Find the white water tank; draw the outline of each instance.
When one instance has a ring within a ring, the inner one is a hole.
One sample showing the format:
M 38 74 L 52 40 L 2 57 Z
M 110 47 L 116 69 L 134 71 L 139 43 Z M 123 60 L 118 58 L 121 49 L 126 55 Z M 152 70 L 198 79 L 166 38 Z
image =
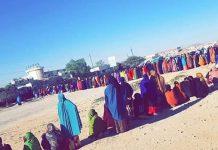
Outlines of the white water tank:
M 33 78 L 35 80 L 43 80 L 43 73 L 44 75 L 43 67 L 39 66 L 40 65 L 36 65 L 34 66 L 33 66 L 27 69 L 26 71 L 28 78 Z

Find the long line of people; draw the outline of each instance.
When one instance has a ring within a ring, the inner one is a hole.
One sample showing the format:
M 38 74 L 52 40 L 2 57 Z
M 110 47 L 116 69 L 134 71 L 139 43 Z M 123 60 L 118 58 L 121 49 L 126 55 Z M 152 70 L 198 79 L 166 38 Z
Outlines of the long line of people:
M 89 130 L 89 134 L 88 138 L 91 140 L 95 140 L 108 134 L 109 129 L 113 129 L 118 134 L 128 131 L 131 119 L 132 118 L 139 118 L 142 116 L 148 116 L 157 115 L 162 112 L 162 110 L 180 105 L 190 100 L 190 97 L 202 98 L 208 95 L 209 91 L 209 88 L 205 79 L 201 73 L 197 73 L 195 79 L 191 76 L 184 78 L 184 81 L 180 82 L 175 81 L 173 89 L 169 84 L 165 84 L 164 78 L 154 70 L 151 70 L 144 74 L 139 86 L 141 93 L 135 93 L 133 97 L 133 90 L 130 84 L 125 81 L 125 78 L 121 77 L 119 84 L 114 76 L 110 75 L 107 76 L 107 86 L 105 90 L 105 101 L 103 118 L 99 117 L 97 112 L 93 109 L 90 110 L 88 116 Z M 42 136 L 41 144 L 32 132 L 27 132 L 23 138 L 24 142 L 23 150 L 70 150 L 77 149 L 81 147 L 79 136 L 82 128 L 82 124 L 77 106 L 71 101 L 65 98 L 64 93 L 58 93 L 58 113 L 60 125 L 60 130 L 51 123 L 48 124 L 46 132 Z M 8 150 L 9 145 L 5 145 L 6 147 L 1 146 L 3 150 Z M 213 79 L 217 79 L 218 76 L 213 76 Z
M 124 77 L 126 81 L 130 81 L 132 80 L 141 78 L 147 71 L 152 69 L 156 70 L 158 74 L 162 74 L 184 70 L 186 70 L 206 65 L 211 63 L 215 63 L 218 64 L 218 45 L 214 45 L 212 48 L 212 46 L 207 48 L 208 49 L 203 49 L 183 54 L 175 56 L 167 57 L 160 57 L 156 60 L 152 62 L 148 62 L 142 66 L 140 66 L 129 68 L 117 70 L 115 70 L 112 74 L 119 82 L 120 77 Z M 60 84 L 52 86 L 49 86 L 35 90 L 34 89 L 34 94 L 36 98 L 41 97 L 43 97 L 47 95 L 56 94 L 60 92 L 73 92 L 78 90 L 82 90 L 104 86 L 106 86 L 106 76 L 103 72 L 103 74 L 98 74 L 94 76 L 83 78 L 78 77 L 76 80 L 75 78 L 70 82 L 66 84 Z
M 160 64 L 161 60 L 157 63 L 148 63 L 140 69 L 142 70 L 138 72 L 139 78 L 143 73 L 143 78 L 139 85 L 141 93 L 135 93 L 133 97 L 133 90 L 127 81 L 137 78 L 137 76 L 134 77 L 134 69 L 132 69 L 131 73 L 127 74 L 123 71 L 104 76 L 104 85 L 106 88 L 104 93 L 105 97 L 104 111 L 103 118 L 99 117 L 97 112 L 93 109 L 90 110 L 87 119 L 89 123 L 89 139 L 93 140 L 100 138 L 106 134 L 109 129 L 114 129 L 117 134 L 128 131 L 129 127 L 130 118 L 137 118 L 143 115 L 150 116 L 157 115 L 162 112 L 162 110 L 177 106 L 186 102 L 192 97 L 202 98 L 208 95 L 209 89 L 207 82 L 201 73 L 196 74 L 195 78 L 191 76 L 185 78 L 184 81 L 180 82 L 175 81 L 172 89 L 170 85 L 166 85 L 165 81 L 161 74 L 165 72 L 163 66 L 162 71 L 154 64 Z M 45 150 L 68 150 L 77 149 L 81 147 L 79 136 L 82 128 L 82 124 L 77 106 L 71 101 L 65 98 L 62 90 L 59 90 L 58 99 L 58 113 L 60 125 L 60 130 L 51 123 L 47 125 L 47 130 L 42 136 L 41 144 L 32 132 L 27 132 L 23 139 L 24 141 L 24 150 L 41 150 L 41 146 Z M 213 82 L 217 81 L 217 68 L 212 70 L 208 75 L 208 81 Z M 184 64 L 184 60 L 180 63 L 178 58 L 177 63 L 173 63 L 178 67 L 171 67 L 172 72 L 174 68 L 178 69 L 179 64 Z M 189 67 L 183 65 L 182 69 L 190 69 L 190 65 Z M 201 54 L 198 57 L 200 62 L 201 58 L 205 55 Z M 185 55 L 180 56 L 184 59 Z M 169 65 L 163 65 L 164 63 L 161 64 L 164 66 L 171 66 Z M 190 58 L 187 54 L 186 58 Z M 212 60 L 213 56 L 209 58 Z M 193 62 L 194 66 L 197 64 Z M 211 51 L 213 50 L 209 49 L 207 50 Z M 175 59 L 180 57 L 177 56 Z

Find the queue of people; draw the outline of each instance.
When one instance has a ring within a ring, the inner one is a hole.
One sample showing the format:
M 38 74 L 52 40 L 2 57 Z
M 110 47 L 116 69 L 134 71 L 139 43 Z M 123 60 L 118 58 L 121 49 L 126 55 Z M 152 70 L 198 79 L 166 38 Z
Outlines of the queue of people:
M 88 114 L 87 119 L 89 126 L 89 134 L 88 139 L 95 140 L 105 136 L 108 130 L 112 129 L 118 134 L 128 131 L 130 126 L 130 121 L 134 122 L 132 118 L 138 119 L 142 115 L 149 116 L 158 115 L 165 109 L 169 109 L 177 106 L 189 101 L 191 97 L 195 96 L 197 98 L 203 98 L 207 96 L 209 92 L 207 81 L 201 73 L 197 73 L 196 77 L 188 76 L 181 82 L 175 81 L 173 86 L 166 84 L 164 78 L 154 70 L 148 70 L 147 73 L 143 75 L 143 78 L 139 85 L 140 89 L 140 93 L 135 93 L 133 96 L 133 90 L 130 84 L 126 82 L 122 76 L 118 82 L 114 76 L 110 75 L 106 76 L 105 102 L 104 107 L 104 113 L 102 119 L 94 109 L 91 109 Z M 71 101 L 65 98 L 64 94 L 60 92 L 58 95 L 58 114 L 60 126 L 59 130 L 54 124 L 50 123 L 47 126 L 46 132 L 41 135 L 41 143 L 32 132 L 27 132 L 23 138 L 24 143 L 23 150 L 73 150 L 81 147 L 79 136 L 82 128 L 82 124 L 77 106 Z M 210 77 L 208 79 L 216 80 L 218 78 L 217 74 L 217 68 L 216 68 L 209 72 Z M 10 145 L 3 145 L 0 139 L 2 150 L 9 150 Z
M 132 68 L 128 69 L 128 73 L 124 70 L 110 74 L 104 75 L 102 80 L 96 76 L 94 84 L 89 84 L 93 87 L 106 86 L 104 93 L 105 97 L 104 112 L 102 119 L 95 110 L 91 109 L 87 115 L 89 127 L 89 134 L 88 139 L 95 140 L 104 136 L 110 128 L 118 134 L 128 131 L 130 127 L 130 122 L 132 118 L 139 118 L 143 115 L 148 116 L 152 116 L 160 114 L 163 110 L 178 106 L 190 100 L 191 97 L 202 98 L 206 97 L 209 93 L 209 88 L 208 83 L 213 83 L 217 86 L 218 74 L 218 65 L 209 72 L 207 76 L 207 81 L 201 73 L 197 73 L 195 77 L 190 76 L 185 78 L 182 82 L 175 81 L 173 86 L 166 84 L 164 78 L 160 75 L 171 71 L 187 70 L 200 65 L 216 62 L 218 58 L 214 47 L 208 47 L 208 55 L 205 53 L 201 53 L 187 54 L 170 58 L 169 60 L 165 59 L 160 60 L 156 63 L 148 63 L 140 68 L 141 67 Z M 54 124 L 50 123 L 47 126 L 47 130 L 42 136 L 41 144 L 32 132 L 27 132 L 23 139 L 24 141 L 24 150 L 70 150 L 77 149 L 81 147 L 79 136 L 82 128 L 82 124 L 77 106 L 71 101 L 65 98 L 64 93 L 65 91 L 62 85 L 56 89 L 58 94 L 58 114 L 60 126 L 59 130 Z M 139 85 L 140 93 L 134 93 L 132 87 L 127 81 L 139 78 L 139 77 L 143 77 Z M 80 91 L 84 89 L 82 80 L 78 77 L 77 87 Z M 191 61 L 191 65 L 187 63 Z
M 175 56 L 167 57 L 160 57 L 156 60 L 152 62 L 148 62 L 141 66 L 134 67 L 130 68 L 124 68 L 119 70 L 115 70 L 112 74 L 119 83 L 119 79 L 122 77 L 127 81 L 129 81 L 137 79 L 142 78 L 143 75 L 147 73 L 147 71 L 152 69 L 154 70 L 159 74 L 164 74 L 166 73 L 179 71 L 186 70 L 202 66 L 212 63 L 214 63 L 218 64 L 218 46 L 214 44 L 213 48 L 212 46 L 207 48 L 208 49 L 203 49 Z M 73 92 L 79 90 L 84 90 L 92 88 L 96 88 L 104 86 L 106 86 L 106 75 L 107 74 L 103 73 L 101 74 L 97 74 L 93 76 L 89 77 L 82 78 L 80 77 L 75 78 L 71 81 L 66 84 L 60 84 L 52 86 L 49 86 L 42 88 L 34 90 L 34 94 L 35 98 L 43 97 L 47 95 L 56 94 L 60 92 Z

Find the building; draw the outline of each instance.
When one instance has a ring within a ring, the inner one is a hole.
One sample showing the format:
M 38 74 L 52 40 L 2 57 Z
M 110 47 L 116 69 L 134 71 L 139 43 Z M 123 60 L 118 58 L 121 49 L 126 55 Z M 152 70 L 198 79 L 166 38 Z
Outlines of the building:
M 34 65 L 30 67 L 28 67 L 28 69 L 26 71 L 27 74 L 27 78 L 37 80 L 43 80 L 44 78 L 43 73 L 44 75 L 43 67 L 42 67 L 37 64 L 35 65 Z

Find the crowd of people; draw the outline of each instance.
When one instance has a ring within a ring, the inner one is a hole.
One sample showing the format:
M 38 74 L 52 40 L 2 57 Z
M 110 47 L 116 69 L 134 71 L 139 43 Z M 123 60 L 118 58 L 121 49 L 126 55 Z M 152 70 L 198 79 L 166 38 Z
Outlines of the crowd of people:
M 212 63 L 218 63 L 218 46 L 214 44 L 213 48 L 212 46 L 207 48 L 206 50 L 205 48 L 195 51 L 175 56 L 167 57 L 160 57 L 156 60 L 152 62 L 150 61 L 141 66 L 134 67 L 130 68 L 123 68 L 119 70 L 115 70 L 112 74 L 119 82 L 119 77 L 124 77 L 126 81 L 129 81 L 141 78 L 147 71 L 147 69 L 151 70 L 152 69 L 156 70 L 158 74 L 164 74 L 166 73 L 179 71 L 186 70 L 206 65 Z M 98 88 L 96 87 L 106 86 L 106 73 L 99 73 L 95 75 L 95 76 L 83 78 L 79 77 L 76 79 L 75 78 L 70 82 L 66 84 L 60 84 L 52 86 L 48 86 L 46 87 L 33 90 L 35 98 L 43 97 L 47 95 L 58 94 L 56 93 L 63 92 L 72 92 L 80 90 L 84 90 L 92 88 Z
M 115 77 L 110 74 L 106 76 L 105 102 L 104 107 L 104 113 L 102 119 L 94 109 L 91 109 L 88 114 L 87 120 L 89 124 L 89 134 L 88 138 L 92 141 L 96 140 L 107 135 L 109 131 L 113 131 L 119 134 L 128 131 L 130 126 L 130 122 L 134 123 L 135 119 L 145 116 L 147 117 L 160 114 L 163 110 L 178 106 L 189 101 L 191 97 L 202 98 L 206 97 L 209 93 L 209 88 L 208 83 L 212 82 L 215 85 L 218 78 L 218 65 L 208 73 L 208 81 L 201 73 L 197 73 L 196 77 L 188 76 L 181 82 L 175 81 L 173 86 L 166 84 L 164 78 L 153 69 L 147 71 L 144 75 L 139 85 L 140 93 L 134 93 L 134 92 L 130 84 L 126 82 L 124 77 L 120 77 L 119 82 L 117 81 Z M 29 132 L 23 137 L 24 145 L 23 149 L 26 150 L 70 150 L 77 149 L 81 147 L 79 136 L 82 128 L 82 124 L 77 106 L 71 101 L 65 98 L 64 94 L 60 92 L 58 95 L 58 113 L 60 126 L 60 130 L 51 123 L 48 124 L 46 132 L 41 135 L 41 142 L 35 137 L 33 133 Z M 5 145 L 1 144 L 2 150 L 10 150 L 10 145 L 6 144 Z
M 217 87 L 218 73 L 218 65 L 209 72 L 206 79 L 201 73 L 197 73 L 196 77 L 190 76 L 186 77 L 182 82 L 175 81 L 173 85 L 166 84 L 164 79 L 161 74 L 174 71 L 185 70 L 193 68 L 199 65 L 205 65 L 209 63 L 215 63 L 218 58 L 215 54 L 215 47 L 208 47 L 208 54 L 199 52 L 192 54 L 187 54 L 166 59 L 159 59 L 158 62 L 152 63 L 148 63 L 140 68 L 129 69 L 127 74 L 125 70 L 122 71 L 104 75 L 103 82 L 100 81 L 98 86 L 106 86 L 104 94 L 105 95 L 104 112 L 102 119 L 95 110 L 91 109 L 88 114 L 87 119 L 89 126 L 89 134 L 88 139 L 92 140 L 96 140 L 107 135 L 109 131 L 113 131 L 119 134 L 128 131 L 130 128 L 130 122 L 134 123 L 135 119 L 140 118 L 144 116 L 148 117 L 160 114 L 163 110 L 178 106 L 189 101 L 191 97 L 202 98 L 206 97 L 209 93 L 209 88 L 208 84 L 212 83 Z M 60 130 L 51 123 L 48 124 L 46 132 L 42 135 L 41 142 L 31 132 L 27 132 L 23 138 L 24 142 L 23 150 L 68 150 L 77 149 L 81 147 L 79 136 L 82 128 L 82 124 L 77 106 L 71 101 L 65 98 L 63 89 L 60 88 L 58 92 L 58 113 L 60 126 Z M 143 77 L 139 85 L 140 93 L 134 93 L 133 89 L 127 81 L 139 78 L 141 76 Z M 78 79 L 78 84 L 82 80 Z M 6 150 L 7 148 L 2 149 Z

